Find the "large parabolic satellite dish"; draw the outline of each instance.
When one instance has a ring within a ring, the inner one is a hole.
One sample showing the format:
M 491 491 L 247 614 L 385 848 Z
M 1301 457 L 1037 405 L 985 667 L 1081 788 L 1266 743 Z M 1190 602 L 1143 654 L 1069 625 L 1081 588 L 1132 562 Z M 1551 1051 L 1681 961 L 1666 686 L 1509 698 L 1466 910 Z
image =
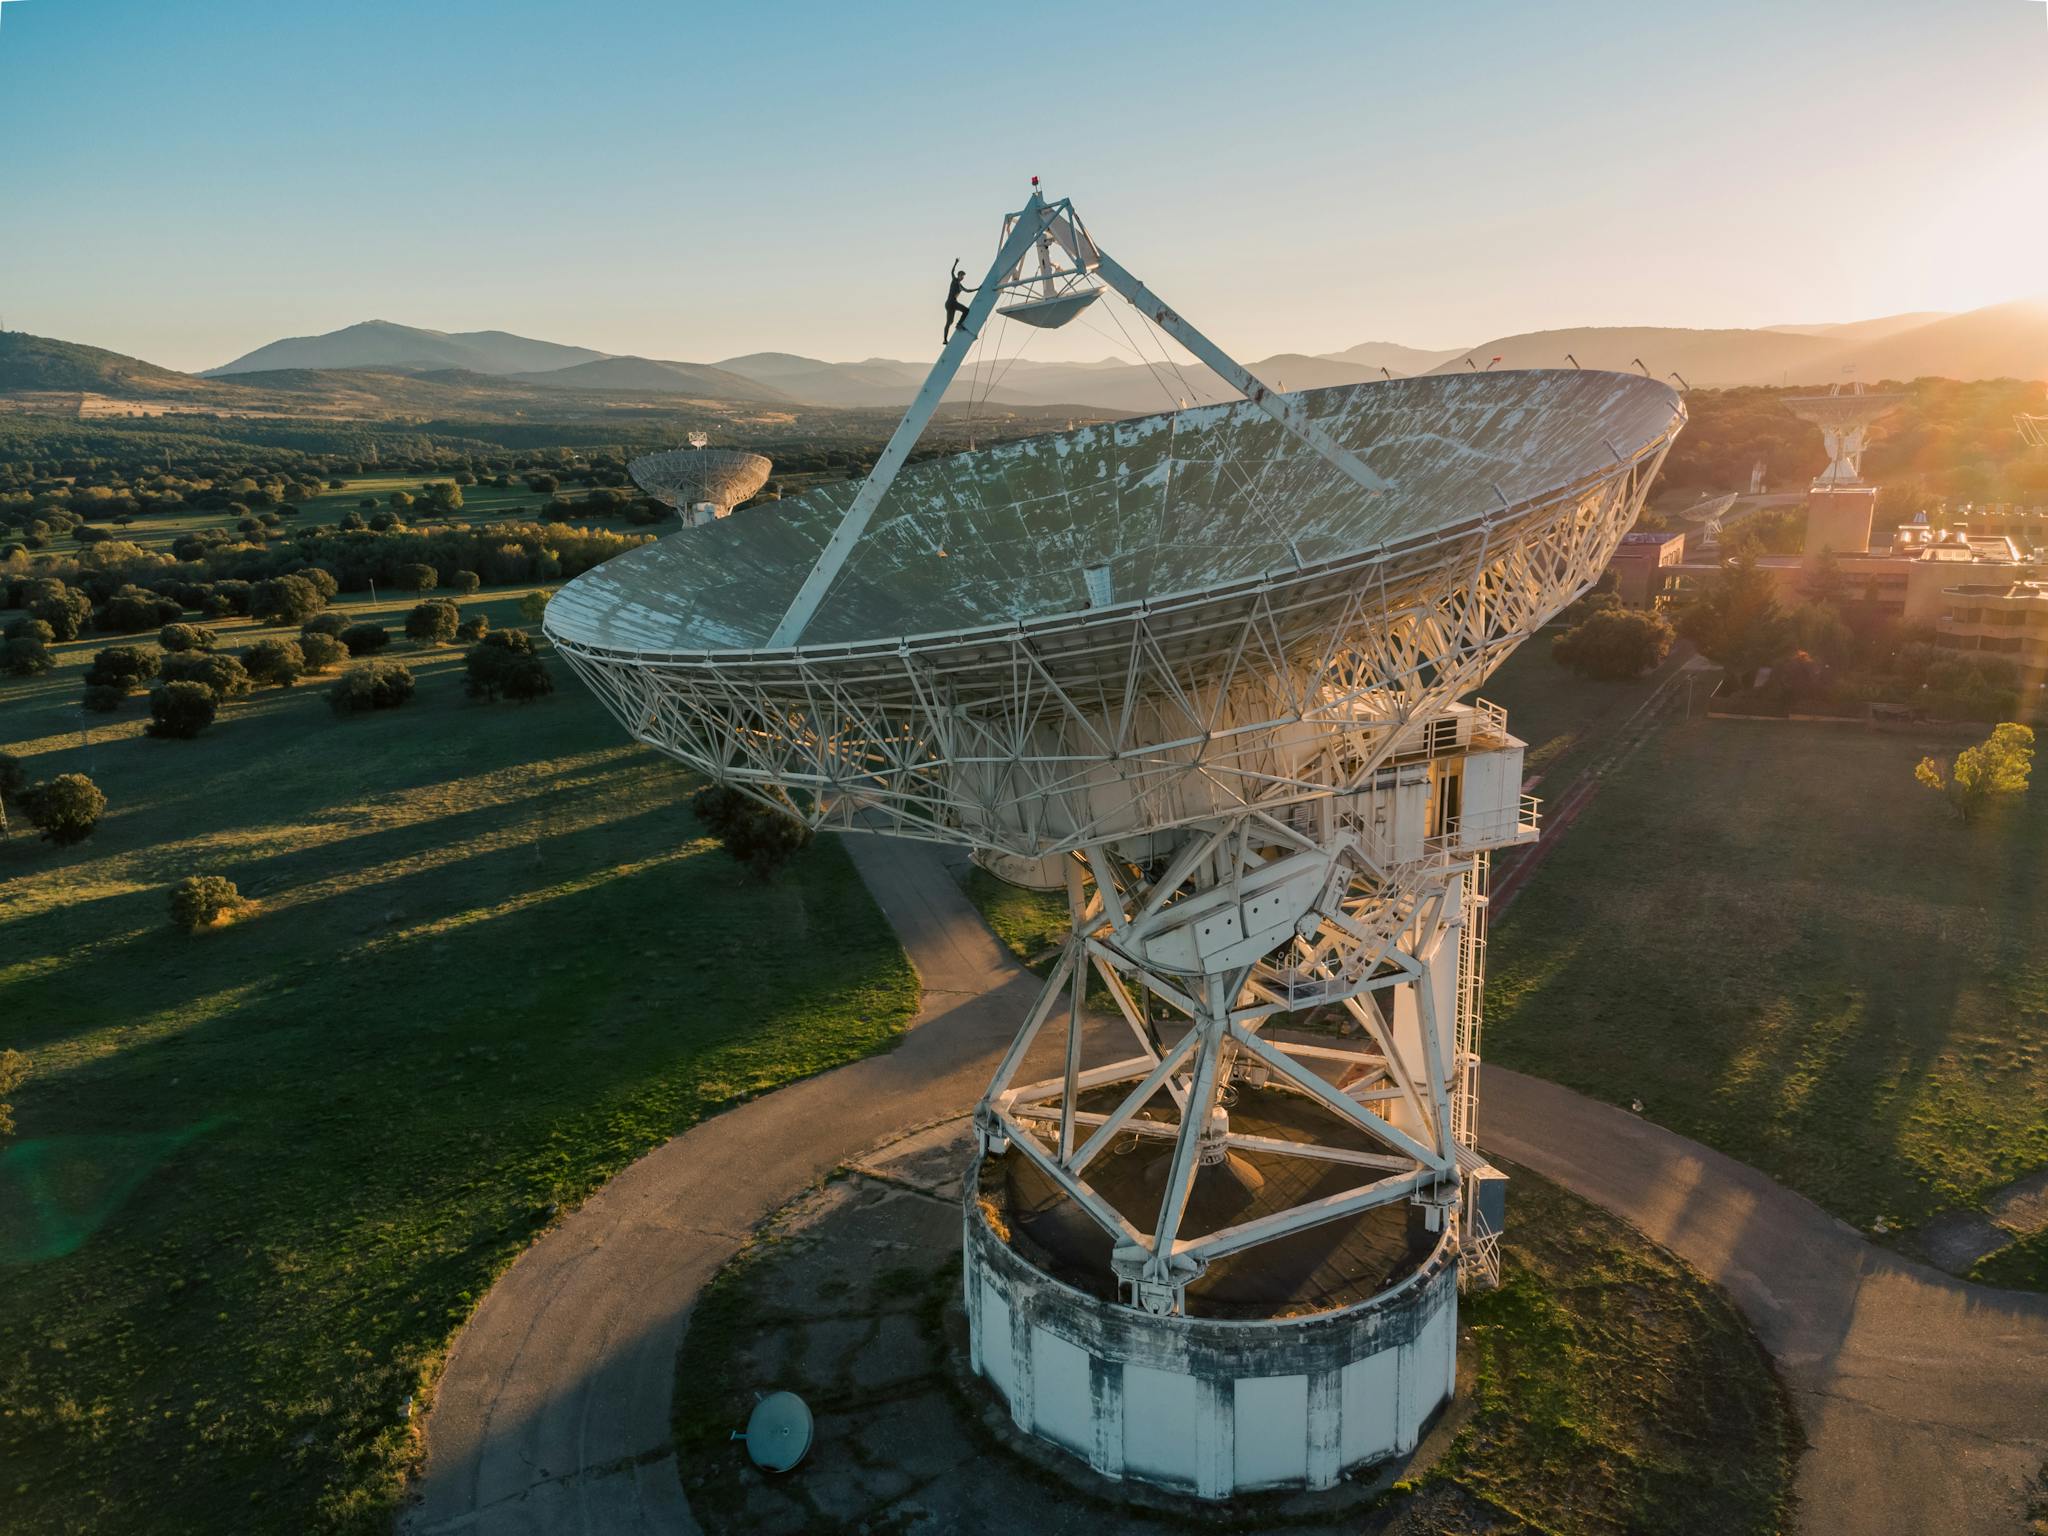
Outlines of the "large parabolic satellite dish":
M 1349 1467 L 1407 1450 L 1455 1382 L 1456 1285 L 1497 1274 L 1502 1181 L 1476 1150 L 1487 858 L 1536 834 L 1518 743 L 1494 706 L 1461 703 L 1517 644 L 1591 584 L 1632 521 L 1685 412 L 1672 390 L 1645 377 L 1588 371 L 1465 373 L 1279 395 L 1244 369 L 1097 247 L 1067 204 L 1034 196 L 1011 217 L 976 301 L 870 476 L 642 547 L 576 579 L 548 605 L 547 633 L 635 737 L 816 825 L 955 842 L 1012 879 L 1067 891 L 1073 928 L 975 1116 L 983 1155 L 968 1186 L 966 1295 L 974 1360 L 1025 1429 L 1073 1449 L 1099 1469 L 1221 1497 L 1248 1486 L 1329 1486 Z M 1244 398 L 907 465 L 908 450 L 1000 301 L 1109 290 L 1227 379 Z M 1066 1040 L 1054 1076 L 1023 1081 L 1039 1037 Z M 1087 1024 L 1091 984 L 1110 1000 L 1110 1046 Z

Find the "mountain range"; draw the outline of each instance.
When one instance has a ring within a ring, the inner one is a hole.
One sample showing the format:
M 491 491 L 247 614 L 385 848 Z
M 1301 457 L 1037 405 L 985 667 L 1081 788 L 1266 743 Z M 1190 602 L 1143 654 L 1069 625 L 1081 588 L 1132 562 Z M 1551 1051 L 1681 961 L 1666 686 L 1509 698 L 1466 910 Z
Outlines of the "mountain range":
M 2048 377 L 2048 305 L 2019 301 L 1963 313 L 1917 312 L 1848 323 L 1787 324 L 1750 328 L 1582 327 L 1498 336 L 1466 348 L 1433 351 L 1381 340 L 1316 355 L 1280 353 L 1249 365 L 1263 378 L 1287 390 L 1360 382 L 1391 373 L 1449 372 L 1466 368 L 1571 366 L 1645 371 L 1701 387 L 1830 383 L 1843 378 Z M 288 367 L 419 372 L 450 367 L 539 387 L 678 394 L 709 399 L 779 401 L 824 407 L 902 408 L 913 397 L 929 364 L 883 357 L 840 363 L 781 352 L 758 352 L 701 363 L 607 354 L 493 331 L 448 334 L 378 321 L 330 333 L 275 342 L 208 373 L 215 378 Z M 1150 361 L 1039 362 L 1024 358 L 998 365 L 996 378 L 965 367 L 947 399 L 1040 407 L 1070 405 L 1130 413 L 1234 396 L 1219 377 L 1193 361 L 1167 362 L 1163 351 Z
M 482 415 L 588 420 L 615 409 L 672 410 L 683 404 L 757 413 L 814 408 L 900 411 L 920 388 L 928 363 L 885 358 L 840 363 L 782 352 L 758 352 L 702 363 L 607 353 L 495 331 L 449 333 L 372 320 L 323 335 L 281 339 L 200 375 L 180 373 L 117 353 L 18 333 L 0 333 L 0 400 L 17 409 L 60 408 L 55 396 L 79 396 L 72 408 L 89 412 L 88 397 L 173 410 L 356 417 Z M 2048 304 L 2020 301 L 1959 313 L 1919 312 L 1846 323 L 1786 324 L 1752 328 L 1588 327 L 1520 333 L 1445 352 L 1374 341 L 1323 354 L 1282 353 L 1249 364 L 1276 388 L 1291 390 L 1364 382 L 1381 376 L 1484 368 L 1580 367 L 1643 371 L 1698 387 L 1824 385 L 1846 379 L 2048 378 Z M 1127 415 L 1235 397 L 1210 369 L 1160 353 L 1149 361 L 1040 362 L 1027 359 L 964 368 L 946 397 L 950 405 L 1034 414 Z

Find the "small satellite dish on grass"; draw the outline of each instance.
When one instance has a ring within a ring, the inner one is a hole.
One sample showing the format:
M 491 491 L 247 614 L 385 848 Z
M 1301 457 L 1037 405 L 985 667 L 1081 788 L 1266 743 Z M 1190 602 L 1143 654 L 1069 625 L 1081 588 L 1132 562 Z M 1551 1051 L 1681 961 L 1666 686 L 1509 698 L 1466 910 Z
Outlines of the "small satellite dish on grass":
M 732 1438 L 744 1440 L 750 1459 L 762 1470 L 771 1473 L 783 1473 L 794 1469 L 808 1453 L 814 1436 L 813 1416 L 806 1403 L 790 1391 L 777 1391 L 758 1400 L 744 1431 Z

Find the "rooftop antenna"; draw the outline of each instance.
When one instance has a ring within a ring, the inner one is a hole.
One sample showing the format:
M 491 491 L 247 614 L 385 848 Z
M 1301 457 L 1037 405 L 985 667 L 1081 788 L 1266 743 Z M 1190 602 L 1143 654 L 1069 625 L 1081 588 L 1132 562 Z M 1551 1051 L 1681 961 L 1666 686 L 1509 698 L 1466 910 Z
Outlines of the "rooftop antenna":
M 1642 370 L 1645 377 L 1649 377 L 1649 371 L 1646 364 L 1638 357 L 1632 359 L 1633 365 Z
M 1468 355 L 1465 359 L 1469 369 L 1475 371 L 1479 371 L 1474 356 Z
M 1379 371 L 1382 375 L 1384 380 L 1388 381 L 1392 381 L 1395 377 L 1389 369 L 1384 365 L 1379 365 Z
M 1674 369 L 1666 376 L 1678 382 L 1681 393 L 1689 392 L 1690 387 L 1687 381 Z
M 1579 370 L 1581 366 L 1575 356 L 1568 351 L 1565 356 L 1575 370 Z

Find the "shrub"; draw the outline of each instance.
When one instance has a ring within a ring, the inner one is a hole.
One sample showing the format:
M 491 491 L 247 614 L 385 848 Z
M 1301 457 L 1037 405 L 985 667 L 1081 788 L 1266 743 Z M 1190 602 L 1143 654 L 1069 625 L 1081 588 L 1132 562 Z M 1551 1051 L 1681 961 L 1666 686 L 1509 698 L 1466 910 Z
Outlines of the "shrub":
M 1612 608 L 1592 612 L 1582 623 L 1552 641 L 1552 656 L 1557 662 L 1591 679 L 1620 680 L 1636 677 L 1660 664 L 1669 652 L 1675 637 L 1672 628 L 1661 616 L 1648 611 Z
M 218 701 L 247 695 L 253 688 L 253 680 L 239 659 L 231 655 L 216 653 L 179 653 L 165 656 L 160 674 L 165 682 L 193 682 L 207 687 Z
M 91 835 L 106 807 L 106 797 L 90 779 L 83 774 L 67 773 L 29 787 L 18 798 L 27 817 L 45 840 L 61 847 L 76 844 Z
M 167 682 L 151 690 L 150 703 L 152 719 L 146 730 L 152 736 L 161 739 L 193 739 L 212 723 L 216 715 L 219 701 L 213 691 L 201 682 L 180 680 Z
M 343 629 L 338 637 L 351 656 L 360 658 L 371 654 L 387 645 L 390 639 L 389 632 L 380 625 L 373 623 L 359 623 Z
M 438 583 L 438 577 L 434 567 L 423 563 L 409 563 L 400 566 L 397 573 L 397 583 L 401 588 L 417 593 L 424 593 L 434 589 Z
M 128 697 L 131 690 L 125 687 L 114 685 L 88 683 L 84 688 L 81 701 L 83 709 L 94 712 L 116 712 L 124 700 Z
M 159 644 L 165 652 L 213 651 L 218 643 L 216 633 L 210 629 L 185 623 L 174 622 L 163 625 L 158 634 Z
M 19 759 L 10 754 L 0 753 L 0 803 L 18 801 L 28 784 L 26 771 L 22 766 Z
M 315 631 L 302 634 L 298 644 L 305 671 L 315 673 L 324 672 L 348 654 L 341 642 L 331 634 Z
M 414 693 L 414 678 L 409 668 L 394 662 L 375 661 L 348 669 L 330 690 L 329 703 L 336 713 L 342 715 L 396 707 L 408 701 Z
M 140 647 L 120 646 L 101 650 L 96 656 L 85 678 L 87 686 L 115 687 L 127 692 L 138 688 L 158 674 L 161 662 L 160 653 Z
M 433 599 L 416 605 L 407 618 L 405 632 L 408 638 L 424 644 L 443 644 L 455 637 L 460 621 L 460 614 L 456 604 L 450 599 Z
M 30 1072 L 30 1061 L 26 1054 L 12 1048 L 0 1051 L 0 1095 L 10 1095 L 23 1084 Z M 10 1102 L 0 1101 L 0 1138 L 15 1134 L 16 1123 L 13 1117 L 13 1107 Z
M 549 599 L 548 592 L 536 590 L 526 593 L 520 598 L 518 606 L 522 616 L 530 622 L 538 622 L 543 618 Z
M 789 860 L 812 841 L 812 829 L 789 815 L 724 786 L 708 785 L 692 796 L 692 811 L 719 839 L 726 852 L 758 880 L 773 880 Z
M 245 663 L 248 672 L 255 681 L 290 688 L 306 670 L 306 662 L 300 642 L 273 639 L 260 642 L 246 654 Z
M 243 901 L 235 884 L 224 877 L 206 875 L 187 877 L 169 890 L 169 915 L 175 926 L 189 934 L 214 925 L 241 908 Z
M 338 611 L 323 611 L 304 621 L 300 626 L 302 636 L 314 633 L 321 633 L 330 636 L 338 636 L 351 625 L 347 615 Z
M 450 585 L 458 594 L 469 595 L 479 590 L 481 585 L 481 577 L 473 570 L 458 570 L 453 573 Z
M 319 612 L 328 601 L 315 584 L 304 575 L 294 574 L 273 578 L 257 583 L 252 596 L 252 612 L 257 618 L 281 624 L 300 624 Z
M 489 621 L 487 616 L 481 613 L 476 613 L 462 620 L 457 629 L 456 636 L 458 640 L 473 643 L 481 641 L 489 632 Z

